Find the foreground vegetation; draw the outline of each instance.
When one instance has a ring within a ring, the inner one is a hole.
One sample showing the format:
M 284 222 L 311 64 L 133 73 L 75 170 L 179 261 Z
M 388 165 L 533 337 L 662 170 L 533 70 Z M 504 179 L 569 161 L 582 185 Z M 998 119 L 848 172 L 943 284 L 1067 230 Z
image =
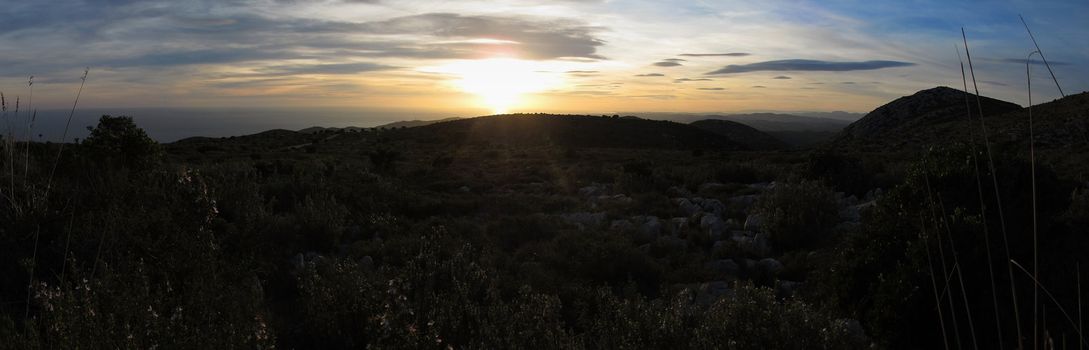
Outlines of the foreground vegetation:
M 1085 279 L 1089 201 L 1082 174 L 1040 166 L 1033 183 L 1021 154 L 1000 154 L 994 175 L 1002 181 L 1001 206 L 991 204 L 995 193 L 978 191 L 971 147 L 951 146 L 930 151 L 925 156 L 820 152 L 745 152 L 700 148 L 612 145 L 608 148 L 545 138 L 541 140 L 431 137 L 416 129 L 304 134 L 281 131 L 236 138 L 188 140 L 165 146 L 153 142 L 127 118 L 103 117 L 89 138 L 58 153 L 57 144 L 4 142 L 0 231 L 0 348 L 365 348 L 868 348 L 992 347 L 1017 343 L 1016 329 L 1031 343 L 1034 320 L 1046 340 L 1076 345 L 1081 321 L 1078 278 Z M 1039 299 L 1046 317 L 1033 317 L 1032 282 L 1024 272 L 1006 273 L 1010 258 L 1032 269 L 1031 184 L 1038 190 L 1039 279 L 1055 300 Z M 1003 242 L 997 228 L 1004 225 L 1009 239 Z M 26 162 L 10 151 L 27 151 Z

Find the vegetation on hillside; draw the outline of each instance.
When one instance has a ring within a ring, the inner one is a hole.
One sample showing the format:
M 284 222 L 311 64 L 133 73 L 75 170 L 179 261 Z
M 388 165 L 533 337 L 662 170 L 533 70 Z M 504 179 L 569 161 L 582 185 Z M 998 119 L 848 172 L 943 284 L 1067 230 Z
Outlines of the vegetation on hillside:
M 1080 325 L 1060 315 L 1079 315 L 1078 279 L 1085 279 L 1089 198 L 1082 173 L 1061 163 L 1038 162 L 1034 177 L 1022 152 L 996 148 L 994 173 L 971 160 L 985 158 L 969 144 L 941 146 L 922 153 L 777 152 L 737 151 L 739 145 L 683 124 L 608 117 L 513 115 L 461 120 L 394 130 L 326 130 L 302 133 L 281 130 L 233 138 L 196 138 L 165 145 L 154 143 L 129 117 L 103 117 L 85 141 L 60 149 L 56 144 L 4 142 L 0 177 L 0 348 L 237 348 L 762 348 L 795 349 L 992 347 L 1031 341 L 1034 323 L 1050 341 L 1078 342 Z M 1047 318 L 1033 316 L 1031 275 L 1012 266 L 1011 260 L 1032 270 L 1032 185 L 1036 187 L 1039 282 L 1053 298 L 1039 298 Z M 26 158 L 12 157 L 12 149 L 28 152 Z

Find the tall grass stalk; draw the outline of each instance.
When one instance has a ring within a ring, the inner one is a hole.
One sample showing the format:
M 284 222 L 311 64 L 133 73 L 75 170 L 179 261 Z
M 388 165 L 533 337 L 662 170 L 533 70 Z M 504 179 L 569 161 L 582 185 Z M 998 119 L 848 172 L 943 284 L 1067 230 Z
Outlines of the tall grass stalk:
M 15 157 L 16 137 L 14 128 L 10 120 L 8 120 L 9 138 L 10 140 L 8 150 L 9 154 L 8 157 L 8 161 L 10 176 L 9 180 L 10 184 L 9 190 L 14 204 L 15 202 L 15 195 Z M 16 96 L 16 100 L 14 114 L 16 115 L 12 118 L 18 120 L 18 116 L 20 111 L 20 100 L 19 96 Z M 17 212 L 21 212 L 19 205 L 13 205 Z
M 26 189 L 28 182 L 30 151 L 32 136 L 32 131 L 34 120 L 36 117 L 36 110 L 33 109 L 33 81 L 34 77 L 32 74 L 28 79 L 28 86 L 29 92 L 27 109 L 29 114 L 27 119 L 26 138 L 24 165 L 24 187 Z
M 66 125 L 59 144 L 56 156 L 48 177 L 44 195 L 43 196 L 43 200 L 48 198 L 49 191 L 51 190 L 51 182 L 55 174 L 56 169 L 59 163 L 60 158 L 64 148 L 65 143 L 72 119 L 82 91 L 89 73 L 89 67 L 84 70 L 82 77 L 81 78 L 81 83 L 69 115 L 67 119 Z
M 1036 52 L 1040 54 L 1041 59 L 1049 72 L 1059 92 L 1062 97 L 1066 97 L 1051 67 L 1038 44 L 1026 21 L 1024 20 L 1023 16 L 1019 15 L 1019 17 L 1031 39 L 1036 49 Z
M 989 168 L 991 174 L 1000 226 L 1003 237 L 1004 247 L 1008 260 L 1012 261 L 1012 258 L 1009 247 L 1008 233 L 1006 228 L 998 180 L 985 122 L 981 99 L 976 79 L 974 75 L 974 69 L 964 28 L 961 28 L 962 32 L 962 37 L 969 66 L 969 70 L 972 79 L 976 102 L 979 114 L 981 133 L 987 155 Z M 1012 306 L 1014 311 L 1016 324 L 1018 348 L 1024 349 L 1020 324 L 1019 307 L 1014 277 L 1013 268 L 1009 263 L 1007 263 L 1012 300 Z
M 953 328 L 954 337 L 958 349 L 963 349 L 962 339 L 960 335 L 958 319 L 954 302 L 952 295 L 951 280 L 957 269 L 959 268 L 957 264 L 954 264 L 952 270 L 947 268 L 947 261 L 944 250 L 940 230 L 935 230 L 938 246 L 939 255 L 941 267 L 943 271 L 943 276 L 945 276 L 945 272 L 949 270 L 949 274 L 947 277 L 946 275 L 942 296 L 949 295 L 947 299 L 949 306 L 949 310 Z
M 1088 344 L 1083 335 L 1083 331 L 1078 324 L 1073 319 L 1065 309 L 1047 288 L 1040 283 L 1032 274 L 1032 273 L 1023 267 L 1023 266 L 1012 259 L 1010 261 L 1011 265 L 1015 266 L 1023 272 L 1027 276 L 1032 279 L 1033 283 L 1048 296 L 1055 305 L 1064 316 L 1069 323 L 1071 327 L 1078 327 L 1078 333 L 1079 341 L 1084 345 Z
M 945 220 L 945 211 L 942 207 L 941 216 L 939 217 L 935 207 L 935 202 L 931 186 L 929 180 L 929 161 L 927 160 L 923 163 L 928 165 L 924 176 L 929 205 L 936 232 L 941 232 L 941 225 L 945 227 L 946 238 L 949 242 L 951 252 L 955 266 L 960 266 L 958 256 L 952 236 L 952 232 Z M 961 290 L 961 295 L 964 302 L 964 306 L 974 350 L 979 347 L 969 302 L 967 298 L 967 290 L 963 278 L 962 268 L 956 268 L 958 280 Z M 952 292 L 950 292 L 950 299 L 952 299 Z
M 1027 56 L 1026 61 L 1026 75 L 1028 98 L 1028 105 L 1027 110 L 1029 122 L 1030 146 L 1031 186 L 1031 191 L 1033 242 L 1033 277 L 1039 279 L 1038 252 L 1037 205 L 1036 174 L 1034 148 L 1033 112 L 1031 81 L 1030 69 L 1031 57 L 1040 51 L 1034 51 Z M 1038 296 L 1038 288 L 1033 289 L 1034 340 L 1038 341 L 1038 335 L 1037 310 L 1039 305 Z
M 966 108 L 969 136 L 969 145 L 973 167 L 975 177 L 983 227 L 983 232 L 988 269 L 989 280 L 991 289 L 993 307 L 996 317 L 994 317 L 998 336 L 1000 339 L 1004 339 L 1004 334 L 1001 323 L 1001 317 L 997 317 L 1000 313 L 999 308 L 998 297 L 993 262 L 993 257 L 991 247 L 989 226 L 986 213 L 986 202 L 983 195 L 984 192 L 980 173 L 972 121 L 970 102 L 970 97 L 968 91 L 963 59 L 962 59 L 958 48 L 954 45 L 960 65 L 960 69 Z M 999 350 L 1004 349 L 1004 344 L 999 341 Z
M 935 277 L 935 273 L 931 255 L 930 252 L 928 235 L 925 228 L 925 219 L 920 218 L 920 226 L 923 232 L 919 235 L 924 239 L 924 244 L 930 276 L 932 283 L 932 288 L 935 298 L 940 327 L 942 335 L 944 348 L 950 350 L 948 336 L 944 320 L 941 303 L 941 297 L 938 292 L 937 287 L 937 281 Z
M 38 247 L 38 242 L 40 234 L 40 226 L 37 226 L 35 232 L 35 238 L 33 251 L 32 255 L 31 262 L 29 269 L 29 276 L 27 288 L 27 292 L 25 305 L 24 322 L 29 321 L 29 317 L 31 300 L 32 290 L 33 286 L 34 272 L 36 264 L 36 258 Z

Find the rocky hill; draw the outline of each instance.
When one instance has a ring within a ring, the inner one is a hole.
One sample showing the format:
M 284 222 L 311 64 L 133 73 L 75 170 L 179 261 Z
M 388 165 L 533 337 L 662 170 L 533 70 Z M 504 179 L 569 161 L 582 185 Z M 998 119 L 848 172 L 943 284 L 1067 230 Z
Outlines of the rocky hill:
M 690 125 L 728 138 L 732 140 L 743 144 L 755 150 L 779 150 L 788 148 L 787 144 L 768 134 L 746 125 L 734 121 L 709 119 L 692 122 Z
M 856 148 L 867 151 L 898 150 L 912 149 L 946 141 L 957 134 L 956 126 L 963 128 L 967 133 L 968 109 L 963 91 L 946 87 L 938 87 L 920 91 L 912 95 L 899 98 L 874 110 L 861 119 L 849 125 L 830 142 L 830 146 L 836 148 Z M 997 118 L 1001 115 L 1022 109 L 1019 105 L 983 96 L 980 101 L 986 118 Z M 974 94 L 967 94 L 972 116 L 978 116 L 979 112 Z

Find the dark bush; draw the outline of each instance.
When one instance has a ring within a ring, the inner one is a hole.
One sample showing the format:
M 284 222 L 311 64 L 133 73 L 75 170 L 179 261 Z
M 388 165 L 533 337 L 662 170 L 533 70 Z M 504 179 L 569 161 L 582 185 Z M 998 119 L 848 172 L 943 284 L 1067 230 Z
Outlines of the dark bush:
M 753 211 L 763 219 L 763 227 L 776 248 L 787 250 L 811 247 L 820 242 L 829 234 L 832 227 L 839 222 L 838 204 L 832 191 L 817 181 L 802 180 L 781 182 L 772 190 L 760 198 Z

